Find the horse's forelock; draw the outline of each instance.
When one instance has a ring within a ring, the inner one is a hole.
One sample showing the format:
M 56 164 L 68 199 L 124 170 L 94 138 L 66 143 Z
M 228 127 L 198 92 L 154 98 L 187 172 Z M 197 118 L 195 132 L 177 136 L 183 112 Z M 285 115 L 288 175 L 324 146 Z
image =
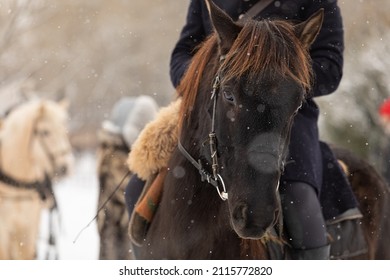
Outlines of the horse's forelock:
M 245 25 L 234 43 L 221 67 L 224 74 L 224 79 L 238 78 L 248 74 L 250 78 L 258 77 L 259 74 L 267 74 L 276 77 L 281 77 L 290 78 L 300 84 L 307 90 L 310 88 L 312 75 L 308 51 L 302 45 L 294 32 L 293 25 L 286 21 L 278 20 L 266 20 L 256 21 L 254 20 Z
M 59 103 L 52 101 L 46 100 L 42 102 L 40 107 L 41 111 L 40 113 L 42 117 L 50 119 L 59 120 L 55 122 L 58 123 L 65 124 L 67 120 L 68 116 L 68 112 L 66 108 L 65 108 Z

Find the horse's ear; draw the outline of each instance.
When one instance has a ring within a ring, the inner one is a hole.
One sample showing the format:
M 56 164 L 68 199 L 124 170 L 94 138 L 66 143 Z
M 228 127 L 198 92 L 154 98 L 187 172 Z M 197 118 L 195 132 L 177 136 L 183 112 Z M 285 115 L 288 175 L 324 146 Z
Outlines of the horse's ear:
M 214 27 L 215 31 L 218 36 L 218 40 L 220 48 L 221 55 L 225 55 L 229 50 L 237 37 L 242 28 L 242 27 L 236 24 L 224 11 L 214 4 L 212 0 L 205 0 L 210 15 L 211 21 Z
M 37 116 L 38 118 L 44 116 L 46 111 L 46 107 L 45 102 L 41 102 L 39 105 L 39 110 L 37 112 Z
M 322 8 L 316 12 L 312 15 L 305 21 L 296 25 L 295 26 L 295 32 L 297 36 L 301 41 L 305 47 L 309 48 L 316 38 L 318 34 L 319 33 L 323 22 L 324 14 L 324 9 Z
M 59 101 L 58 102 L 59 105 L 66 111 L 68 110 L 70 106 L 70 101 L 66 98 L 64 98 Z

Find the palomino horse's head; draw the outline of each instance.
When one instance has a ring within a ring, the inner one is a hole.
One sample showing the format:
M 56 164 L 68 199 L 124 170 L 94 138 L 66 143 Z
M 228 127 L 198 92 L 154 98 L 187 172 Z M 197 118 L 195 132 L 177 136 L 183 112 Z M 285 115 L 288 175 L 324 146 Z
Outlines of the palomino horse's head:
M 51 178 L 64 176 L 72 169 L 74 160 L 70 143 L 68 137 L 67 126 L 68 118 L 66 102 L 57 102 L 46 100 L 34 100 L 16 107 L 4 120 L 2 126 L 0 147 L 1 165 L 2 171 L 16 179 L 23 181 L 40 180 L 47 176 Z
M 216 136 L 219 173 L 226 186 L 231 224 L 238 235 L 244 238 L 260 238 L 275 222 L 279 208 L 278 197 L 278 186 L 288 148 L 289 136 L 294 116 L 299 109 L 311 84 L 311 67 L 308 49 L 316 37 L 322 24 L 323 10 L 316 13 L 303 23 L 293 25 L 285 21 L 249 20 L 244 24 L 236 23 L 220 9 L 210 1 L 206 1 L 209 8 L 211 19 L 216 33 L 206 41 L 196 54 L 191 65 L 178 90 L 184 95 L 183 104 L 183 126 L 187 118 L 201 126 L 210 125 L 202 131 L 215 131 Z M 201 157 L 210 159 L 210 152 L 202 152 Z M 195 120 L 196 113 L 200 120 Z

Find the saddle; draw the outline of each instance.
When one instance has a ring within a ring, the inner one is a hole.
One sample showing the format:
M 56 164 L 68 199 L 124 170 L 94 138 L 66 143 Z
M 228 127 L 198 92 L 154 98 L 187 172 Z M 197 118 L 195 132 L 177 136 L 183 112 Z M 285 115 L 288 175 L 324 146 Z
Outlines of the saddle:
M 181 102 L 180 98 L 161 110 L 154 121 L 148 124 L 141 133 L 133 145 L 127 161 L 130 170 L 147 182 L 131 216 L 128 230 L 130 238 L 135 245 L 141 246 L 159 203 L 163 188 L 163 184 L 167 171 L 166 167 L 173 151 L 177 147 L 178 139 L 178 114 Z M 331 258 L 336 259 L 350 258 L 361 254 L 367 251 L 367 246 L 360 225 L 362 214 L 356 207 L 357 203 L 347 178 L 348 170 L 344 163 L 336 160 L 330 147 L 325 143 L 321 141 L 321 147 L 323 159 L 323 185 L 320 196 L 320 200 L 327 225 L 328 235 L 331 245 Z M 271 259 L 277 259 L 286 258 L 286 253 L 280 243 L 273 242 L 271 237 L 271 241 L 267 243 Z M 274 230 L 275 240 L 279 238 Z

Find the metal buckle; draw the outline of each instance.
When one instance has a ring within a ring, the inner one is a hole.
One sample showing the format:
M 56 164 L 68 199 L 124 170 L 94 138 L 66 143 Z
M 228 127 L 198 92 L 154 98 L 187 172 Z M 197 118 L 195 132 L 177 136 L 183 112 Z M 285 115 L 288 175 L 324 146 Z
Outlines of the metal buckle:
M 217 184 L 216 188 L 219 195 L 222 200 L 225 201 L 228 199 L 228 194 L 226 190 L 225 184 L 221 176 L 219 175 L 221 174 L 217 174 L 216 180 Z M 220 190 L 218 185 L 218 181 L 220 181 L 222 186 L 222 191 Z

